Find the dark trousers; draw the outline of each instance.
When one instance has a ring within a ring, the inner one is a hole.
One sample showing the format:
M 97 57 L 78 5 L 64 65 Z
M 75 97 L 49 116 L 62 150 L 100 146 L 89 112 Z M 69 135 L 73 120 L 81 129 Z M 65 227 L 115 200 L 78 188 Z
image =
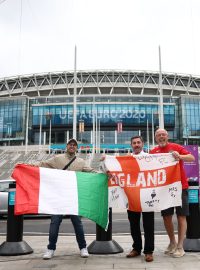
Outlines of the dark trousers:
M 143 213 L 130 211 L 128 209 L 128 217 L 130 224 L 131 235 L 133 240 L 133 246 L 132 244 L 133 249 L 137 251 L 139 253 L 141 253 L 142 247 L 142 239 L 140 225 L 140 218 L 142 214 L 144 233 L 144 254 L 149 254 L 153 253 L 154 249 L 154 212 L 141 212 Z
M 60 224 L 61 224 L 63 217 L 62 215 L 52 215 L 51 217 L 51 221 L 49 231 L 49 243 L 47 247 L 47 248 L 52 250 L 56 250 L 56 245 L 58 237 Z M 76 215 L 70 215 L 70 218 L 72 222 L 76 236 L 77 244 L 78 242 L 79 249 L 85 248 L 86 247 L 86 243 L 84 234 L 82 222 L 80 217 Z

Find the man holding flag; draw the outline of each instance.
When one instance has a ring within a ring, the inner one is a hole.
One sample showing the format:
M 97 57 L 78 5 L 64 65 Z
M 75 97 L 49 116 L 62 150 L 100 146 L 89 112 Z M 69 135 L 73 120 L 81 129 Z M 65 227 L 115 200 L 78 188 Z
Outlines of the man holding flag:
M 66 149 L 66 153 L 54 156 L 54 157 L 48 160 L 40 162 L 37 166 L 42 167 L 48 168 L 74 171 L 91 172 L 95 172 L 95 170 L 90 167 L 86 165 L 86 163 L 83 159 L 76 157 L 77 147 L 78 149 L 78 142 L 74 139 L 70 139 L 67 143 Z M 43 256 L 43 259 L 51 259 L 54 255 L 56 249 L 56 245 L 58 237 L 59 229 L 63 216 L 61 215 L 52 215 L 51 220 L 49 231 L 49 243 L 47 247 L 47 250 Z M 83 227 L 81 219 L 78 215 L 70 215 L 71 220 L 75 231 L 76 237 L 77 242 L 80 250 L 81 257 L 86 258 L 89 256 L 87 249 L 86 241 L 85 239 Z
M 141 254 L 142 246 L 142 239 L 140 227 L 140 220 L 142 214 L 144 233 L 144 240 L 145 238 L 144 249 L 145 259 L 148 263 L 153 261 L 154 241 L 154 212 L 137 212 L 129 210 L 127 210 L 128 214 L 128 218 L 130 223 L 131 234 L 133 241 L 132 250 L 127 256 L 127 258 L 133 258 L 138 256 Z M 133 154 L 136 155 L 149 155 L 143 151 L 144 142 L 142 137 L 140 136 L 135 136 L 131 138 L 131 146 L 133 150 Z
M 174 212 L 174 207 L 169 208 L 161 211 L 163 217 L 164 223 L 170 242 L 165 252 L 167 254 L 177 258 L 184 256 L 185 252 L 183 248 L 183 241 L 186 233 L 187 225 L 186 218 L 189 214 L 189 210 L 188 195 L 187 191 L 188 187 L 188 183 L 183 165 L 183 161 L 188 161 L 186 162 L 194 161 L 194 156 L 189 152 L 182 146 L 177 144 L 168 142 L 168 132 L 164 129 L 159 129 L 155 133 L 155 139 L 158 145 L 158 146 L 151 150 L 150 154 L 163 153 L 170 153 L 174 156 L 175 160 L 179 161 L 180 165 L 181 174 L 182 194 L 182 206 L 176 207 L 176 212 L 178 223 L 178 242 L 176 242 L 173 223 L 172 219 Z

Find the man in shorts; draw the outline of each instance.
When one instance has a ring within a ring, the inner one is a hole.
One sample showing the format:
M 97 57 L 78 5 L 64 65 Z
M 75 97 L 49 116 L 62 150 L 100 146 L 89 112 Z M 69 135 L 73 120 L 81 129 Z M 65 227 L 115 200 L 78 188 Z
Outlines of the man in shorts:
M 165 252 L 167 254 L 177 258 L 184 256 L 185 252 L 183 248 L 183 243 L 185 236 L 187 228 L 187 223 L 186 218 L 189 214 L 188 191 L 188 184 L 185 172 L 183 165 L 183 161 L 189 162 L 194 161 L 194 156 L 189 152 L 182 146 L 178 144 L 168 142 L 168 132 L 164 129 L 159 129 L 155 133 L 155 139 L 158 145 L 158 146 L 151 150 L 149 154 L 166 153 L 172 153 L 175 159 L 180 162 L 181 177 L 182 189 L 182 206 L 176 207 L 176 212 L 178 224 L 178 242 L 176 242 L 174 230 L 173 222 L 172 218 L 174 213 L 174 207 L 161 211 L 163 217 L 164 223 L 170 242 Z

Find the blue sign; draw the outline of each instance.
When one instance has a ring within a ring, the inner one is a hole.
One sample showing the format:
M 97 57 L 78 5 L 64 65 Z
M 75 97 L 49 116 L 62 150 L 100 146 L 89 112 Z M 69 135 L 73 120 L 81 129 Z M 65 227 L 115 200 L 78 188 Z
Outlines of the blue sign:
M 119 121 L 123 121 L 123 125 L 140 126 L 145 126 L 146 128 L 147 119 L 149 120 L 149 124 L 151 124 L 152 118 L 152 112 L 154 112 L 153 119 L 154 117 L 154 124 L 157 125 L 158 123 L 158 106 L 151 104 L 109 104 L 107 102 L 100 104 L 92 104 L 94 103 L 87 104 L 83 104 L 77 105 L 77 120 L 83 120 L 86 125 L 92 125 L 93 121 L 94 113 L 99 121 L 105 126 L 115 126 Z M 40 106 L 34 105 L 32 108 L 32 126 L 39 126 L 42 119 L 42 126 L 50 127 L 50 118 L 52 127 L 62 126 L 66 128 L 66 125 L 72 125 L 73 121 L 73 106 L 68 104 L 64 105 L 46 105 Z M 175 126 L 175 105 L 164 105 L 164 115 L 165 123 L 169 126 Z M 47 117 L 51 114 L 51 118 Z
M 188 195 L 189 203 L 198 203 L 199 202 L 198 195 L 199 194 L 198 189 L 189 189 L 188 191 Z
M 15 205 L 15 195 L 16 191 L 10 191 L 9 194 L 9 205 Z

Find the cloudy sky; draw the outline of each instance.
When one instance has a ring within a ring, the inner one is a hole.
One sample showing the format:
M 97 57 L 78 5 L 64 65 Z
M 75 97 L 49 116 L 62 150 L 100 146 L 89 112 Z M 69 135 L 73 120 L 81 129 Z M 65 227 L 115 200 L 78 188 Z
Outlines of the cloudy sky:
M 74 49 L 77 45 L 77 70 L 111 69 L 124 70 L 141 70 L 158 71 L 159 67 L 158 47 L 161 46 L 162 64 L 162 72 L 173 72 L 200 75 L 200 52 L 199 48 L 200 40 L 200 0 L 195 0 L 0 0 L 0 78 L 17 75 L 68 70 L 74 70 Z

